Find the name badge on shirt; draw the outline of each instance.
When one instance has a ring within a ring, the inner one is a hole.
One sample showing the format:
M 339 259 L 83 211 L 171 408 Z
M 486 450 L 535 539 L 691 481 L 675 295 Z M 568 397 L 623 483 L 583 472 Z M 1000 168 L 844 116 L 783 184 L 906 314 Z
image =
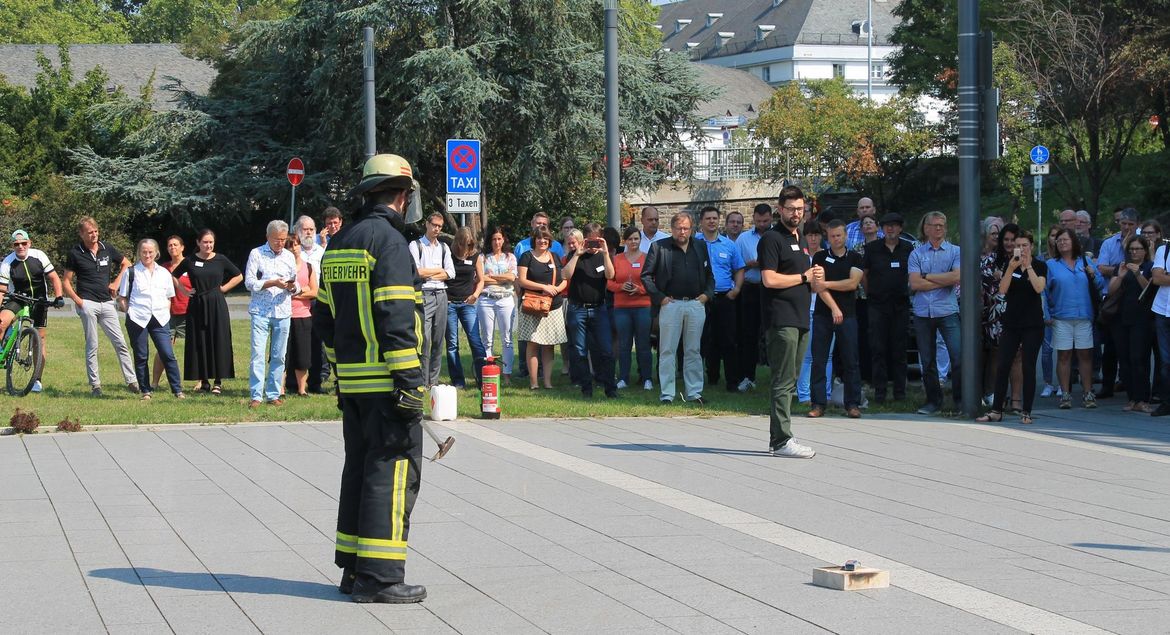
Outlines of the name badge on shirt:
M 631 268 L 640 268 L 641 266 L 641 262 L 634 262 L 636 263 L 631 263 Z
M 462 263 L 462 264 L 467 265 L 471 265 L 473 261 L 469 260 L 464 260 Z
M 108 257 L 104 257 L 100 259 L 99 259 L 97 264 L 100 266 L 104 267 L 105 266 L 109 266 L 109 259 Z
M 1013 278 L 1020 279 L 1022 278 L 1022 275 L 1018 272 L 1014 272 L 1012 275 Z
M 554 269 L 554 264 L 552 263 L 548 263 L 547 266 L 550 270 Z
M 720 259 L 725 259 L 729 258 L 729 254 L 725 252 L 719 253 L 719 255 Z
M 793 244 L 794 245 L 790 245 L 791 250 L 795 251 L 799 251 L 800 249 L 799 245 Z
M 901 268 L 900 267 L 900 262 L 896 261 L 890 263 L 890 268 L 895 269 Z
M 604 264 L 600 266 L 596 267 L 595 271 L 599 273 L 604 272 L 605 270 Z
M 197 261 L 194 263 L 196 267 L 204 267 L 205 262 Z
M 830 264 L 834 264 L 836 262 L 835 258 L 831 257 L 826 257 L 826 262 Z

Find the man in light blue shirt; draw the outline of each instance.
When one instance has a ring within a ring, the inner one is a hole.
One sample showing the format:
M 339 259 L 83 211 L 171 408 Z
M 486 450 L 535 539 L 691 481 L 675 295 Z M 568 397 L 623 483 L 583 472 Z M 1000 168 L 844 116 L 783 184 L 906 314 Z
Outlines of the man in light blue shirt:
M 744 279 L 740 294 L 737 298 L 737 348 L 739 359 L 739 371 L 742 377 L 737 389 L 742 393 L 755 387 L 756 369 L 760 359 L 761 319 L 761 272 L 758 260 L 758 247 L 760 239 L 771 227 L 773 220 L 773 212 L 770 204 L 762 203 L 754 208 L 752 216 L 752 229 L 741 234 L 735 242 L 744 266 Z
M 285 249 L 289 229 L 287 223 L 279 220 L 269 222 L 266 232 L 267 243 L 250 251 L 245 270 L 243 283 L 251 293 L 249 312 L 251 324 L 251 359 L 249 379 L 250 408 L 258 408 L 265 399 L 274 406 L 282 405 L 280 386 L 283 375 L 292 308 L 290 299 L 300 291 L 297 282 L 298 266 L 292 252 Z
M 1118 267 L 1126 260 L 1123 247 L 1125 241 L 1136 232 L 1138 221 L 1138 211 L 1133 208 L 1125 208 L 1119 212 L 1118 224 L 1120 231 L 1116 234 L 1104 240 L 1101 245 L 1098 260 L 1099 269 L 1107 279 L 1116 275 Z
M 736 244 L 718 231 L 721 214 L 715 206 L 707 206 L 700 213 L 700 226 L 702 230 L 696 240 L 706 243 L 715 286 L 715 298 L 706 304 L 707 315 L 702 335 L 700 349 L 706 363 L 707 384 L 713 386 L 718 384 L 720 377 L 720 362 L 722 361 L 727 390 L 731 392 L 737 391 L 742 379 L 738 366 L 737 342 L 735 333 L 737 322 L 736 299 L 741 291 L 744 278 L 744 263 Z
M 921 360 L 923 381 L 927 403 L 918 410 L 919 414 L 931 415 L 941 411 L 943 397 L 936 360 L 936 333 L 941 334 L 946 346 L 950 364 L 953 400 L 957 408 L 961 400 L 960 324 L 958 303 L 955 289 L 960 281 L 960 248 L 946 241 L 947 219 L 942 212 L 934 211 L 926 214 L 922 222 L 922 231 L 925 241 L 911 253 L 908 263 L 910 289 L 915 292 L 912 303 L 917 344 Z
M 543 212 L 538 212 L 532 217 L 531 224 L 531 230 L 534 231 L 538 228 L 548 229 L 550 221 L 549 216 Z M 531 234 L 517 243 L 514 249 L 514 254 L 518 263 L 523 254 L 531 251 Z M 565 252 L 561 242 L 553 240 L 550 244 L 549 250 L 558 258 L 558 262 L 564 259 Z

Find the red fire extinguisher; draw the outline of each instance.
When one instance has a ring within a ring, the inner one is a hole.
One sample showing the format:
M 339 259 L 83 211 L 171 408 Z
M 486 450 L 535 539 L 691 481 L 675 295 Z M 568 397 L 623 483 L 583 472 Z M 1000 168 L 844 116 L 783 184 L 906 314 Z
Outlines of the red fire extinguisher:
M 501 367 L 495 363 L 495 358 L 488 356 L 482 369 L 481 394 L 481 417 L 485 419 L 499 419 L 501 415 L 500 401 L 501 387 Z

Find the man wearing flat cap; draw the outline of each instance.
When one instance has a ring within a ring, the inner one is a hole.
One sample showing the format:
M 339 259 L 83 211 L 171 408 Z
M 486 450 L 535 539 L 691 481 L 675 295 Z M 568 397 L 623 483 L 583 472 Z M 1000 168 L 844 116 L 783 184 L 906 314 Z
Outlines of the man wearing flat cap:
M 418 188 L 409 163 L 401 156 L 386 154 L 372 156 L 364 165 L 362 182 L 349 193 L 361 203 L 354 222 L 345 224 L 330 240 L 322 259 L 318 300 L 313 309 L 313 325 L 336 372 L 339 406 L 342 411 L 345 458 L 341 482 L 334 563 L 343 569 L 340 591 L 360 603 L 413 603 L 426 598 L 426 587 L 404 583 L 411 510 L 419 492 L 424 386 L 418 335 L 421 331 L 421 281 L 402 232 L 407 221 L 417 219 L 417 198 L 412 206 L 412 195 Z
M 896 401 L 906 398 L 907 370 L 906 355 L 910 315 L 908 261 L 915 245 L 902 236 L 903 218 L 899 213 L 884 214 L 880 222 L 884 236 L 865 245 L 863 261 L 863 283 L 868 299 L 869 328 L 868 337 L 872 367 L 871 381 L 874 391 L 874 402 L 879 404 L 885 401 L 889 382 L 893 381 L 893 396 Z

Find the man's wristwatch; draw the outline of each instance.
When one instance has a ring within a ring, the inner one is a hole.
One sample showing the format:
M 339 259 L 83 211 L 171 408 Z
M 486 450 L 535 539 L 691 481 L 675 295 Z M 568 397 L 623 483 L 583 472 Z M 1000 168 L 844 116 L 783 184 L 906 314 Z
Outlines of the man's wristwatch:
M 808 280 L 807 276 L 805 272 L 800 273 L 801 280 L 801 284 L 807 284 Z

